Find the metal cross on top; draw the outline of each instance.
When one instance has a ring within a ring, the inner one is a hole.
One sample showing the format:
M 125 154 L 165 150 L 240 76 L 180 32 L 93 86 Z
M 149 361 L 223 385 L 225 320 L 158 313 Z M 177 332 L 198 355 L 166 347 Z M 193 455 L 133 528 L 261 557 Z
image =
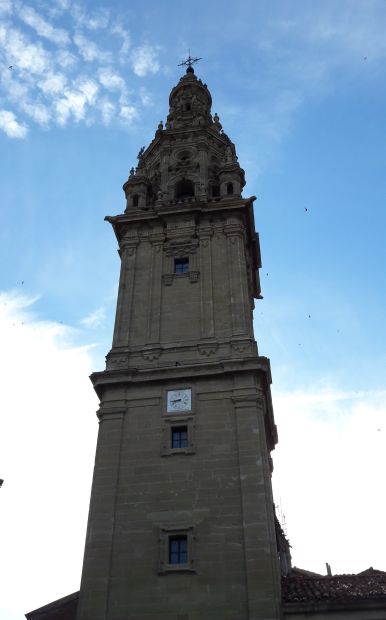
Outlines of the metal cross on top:
M 189 57 L 177 66 L 187 66 L 187 72 L 195 72 L 191 66 L 203 58 L 192 58 L 190 54 L 190 48 L 189 51 Z

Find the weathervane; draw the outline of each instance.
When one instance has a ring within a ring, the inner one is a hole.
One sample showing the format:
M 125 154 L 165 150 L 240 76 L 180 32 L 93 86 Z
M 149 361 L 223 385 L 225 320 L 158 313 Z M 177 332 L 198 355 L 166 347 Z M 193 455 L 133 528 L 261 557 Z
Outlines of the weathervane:
M 187 72 L 191 72 L 194 73 L 194 70 L 192 66 L 194 64 L 203 58 L 192 58 L 190 54 L 190 48 L 189 51 L 189 57 L 177 66 L 187 66 Z

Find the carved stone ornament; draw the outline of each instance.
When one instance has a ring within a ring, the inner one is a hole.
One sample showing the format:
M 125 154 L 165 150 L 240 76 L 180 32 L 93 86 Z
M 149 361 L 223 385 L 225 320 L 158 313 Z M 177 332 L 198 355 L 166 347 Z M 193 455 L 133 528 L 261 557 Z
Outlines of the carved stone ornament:
M 211 355 L 215 354 L 218 348 L 218 343 L 216 342 L 212 342 L 214 343 L 210 343 L 198 344 L 197 347 L 200 354 L 201 355 L 208 357 Z
M 186 240 L 184 241 L 171 241 L 164 244 L 164 250 L 167 256 L 172 257 L 182 258 L 189 255 L 196 253 L 198 245 L 198 240 Z
M 198 281 L 199 277 L 199 271 L 189 271 L 189 279 L 191 283 L 195 283 Z
M 123 369 L 128 367 L 128 355 L 122 354 L 117 354 L 111 353 L 106 356 L 106 370 L 112 370 Z
M 249 340 L 242 340 L 238 341 L 234 341 L 231 344 L 233 353 L 242 353 L 249 352 L 250 350 L 251 344 Z
M 145 360 L 150 361 L 154 361 L 158 359 L 159 359 L 160 355 L 161 355 L 162 351 L 160 347 L 154 347 L 154 348 L 142 350 L 142 356 Z

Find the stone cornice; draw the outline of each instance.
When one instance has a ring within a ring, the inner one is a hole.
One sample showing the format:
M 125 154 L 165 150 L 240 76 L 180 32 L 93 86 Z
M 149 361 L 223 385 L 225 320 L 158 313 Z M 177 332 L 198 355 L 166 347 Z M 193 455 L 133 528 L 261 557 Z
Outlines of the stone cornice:
M 104 386 L 126 383 L 139 383 L 153 381 L 166 380 L 196 376 L 201 376 L 215 375 L 238 372 L 261 372 L 266 376 L 267 387 L 271 381 L 269 361 L 266 357 L 259 356 L 254 358 L 236 359 L 230 359 L 219 361 L 210 361 L 187 363 L 182 363 L 177 366 L 174 365 L 150 368 L 138 369 L 130 369 L 126 368 L 94 372 L 89 376 L 97 393 L 99 396 Z

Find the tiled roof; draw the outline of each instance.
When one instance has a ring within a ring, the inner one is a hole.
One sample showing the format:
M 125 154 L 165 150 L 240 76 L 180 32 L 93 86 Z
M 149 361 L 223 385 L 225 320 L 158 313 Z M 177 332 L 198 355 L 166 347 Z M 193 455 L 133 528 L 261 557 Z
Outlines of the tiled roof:
M 368 569 L 358 574 L 324 576 L 299 569 L 294 568 L 290 574 L 282 579 L 282 598 L 285 603 L 314 603 L 331 601 L 366 600 L 383 597 L 386 599 L 386 573 L 372 569 Z

